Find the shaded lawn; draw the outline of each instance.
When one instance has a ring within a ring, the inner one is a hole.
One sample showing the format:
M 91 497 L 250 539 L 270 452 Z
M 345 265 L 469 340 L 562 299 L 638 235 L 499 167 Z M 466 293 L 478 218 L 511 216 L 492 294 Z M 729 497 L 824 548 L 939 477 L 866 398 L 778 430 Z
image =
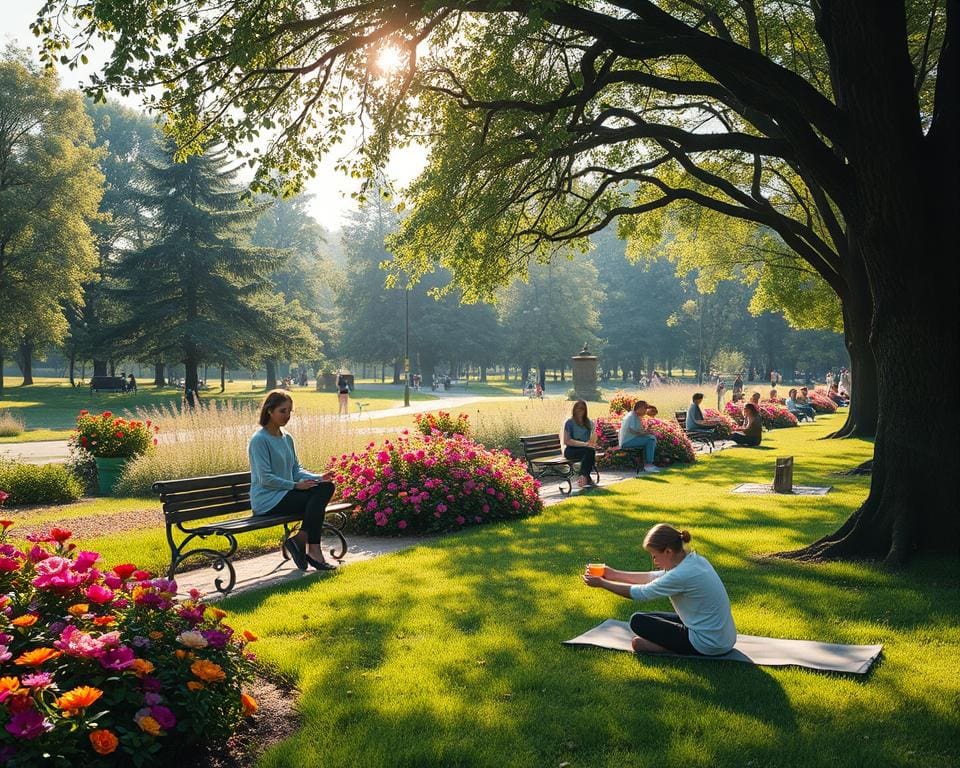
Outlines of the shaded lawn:
M 301 733 L 267 753 L 260 765 L 458 766 L 673 766 L 756 765 L 867 766 L 956 765 L 960 755 L 960 670 L 951 662 L 960 652 L 960 570 L 955 558 L 926 557 L 902 574 L 873 563 L 802 564 L 758 559 L 759 555 L 804 544 L 834 529 L 866 495 L 869 479 L 828 476 L 868 459 L 872 446 L 862 441 L 814 441 L 839 423 L 839 417 L 765 436 L 765 450 L 729 450 L 691 467 L 624 483 L 572 500 L 524 522 L 475 529 L 325 576 L 229 599 L 233 624 L 259 634 L 258 656 L 295 680 L 303 692 Z M 641 569 L 651 567 L 639 543 L 649 525 L 666 520 L 692 530 L 695 547 L 715 564 L 727 584 L 740 632 L 886 646 L 883 658 L 867 678 L 707 661 L 662 659 L 558 645 L 608 617 L 627 618 L 636 604 L 581 585 L 579 575 L 588 560 Z M 737 496 L 728 492 L 736 482 L 771 479 L 775 455 L 796 456 L 795 483 L 834 485 L 827 497 Z
M 131 415 L 138 409 L 180 404 L 183 390 L 172 387 L 157 388 L 141 381 L 137 393 L 91 393 L 88 387 L 73 388 L 63 381 L 48 380 L 26 387 L 9 385 L 9 379 L 0 398 L 0 408 L 20 417 L 26 423 L 26 432 L 16 437 L 0 438 L 0 442 L 15 442 L 64 439 L 68 438 L 80 410 L 100 411 L 110 410 L 120 415 Z M 260 384 L 253 385 L 248 381 L 239 380 L 228 384 L 225 393 L 219 393 L 219 386 L 200 393 L 204 403 L 229 400 L 259 404 L 266 392 Z M 291 392 L 298 410 L 308 413 L 337 413 L 337 394 L 295 387 Z M 351 394 L 351 412 L 356 412 L 356 400 L 366 403 L 371 410 L 401 406 L 403 401 L 402 390 L 360 389 Z M 430 400 L 435 398 L 428 393 L 411 391 L 411 400 Z

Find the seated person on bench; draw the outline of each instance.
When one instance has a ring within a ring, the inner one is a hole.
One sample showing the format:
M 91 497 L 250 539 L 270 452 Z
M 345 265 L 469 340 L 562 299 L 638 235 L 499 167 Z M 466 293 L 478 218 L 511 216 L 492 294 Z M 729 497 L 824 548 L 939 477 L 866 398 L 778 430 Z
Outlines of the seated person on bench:
M 601 587 L 620 596 L 640 601 L 668 597 L 676 612 L 637 612 L 631 617 L 630 626 L 637 637 L 633 638 L 632 645 L 635 652 L 670 652 L 679 654 L 713 656 L 726 654 L 735 646 L 737 635 L 729 599 L 722 581 L 710 563 L 695 552 L 686 550 L 683 544 L 690 541 L 690 534 L 666 524 L 657 524 L 647 533 L 643 545 L 658 570 L 643 572 L 620 571 L 607 566 L 602 576 L 590 575 L 589 570 L 583 577 L 584 584 L 591 587 Z
M 336 488 L 327 473 L 317 475 L 301 468 L 296 455 L 292 436 L 283 429 L 289 421 L 293 408 L 292 398 L 287 391 L 278 389 L 270 392 L 262 403 L 259 420 L 261 428 L 250 439 L 248 452 L 251 468 L 250 502 L 254 515 L 303 513 L 303 522 L 297 535 L 286 540 L 284 547 L 299 569 L 304 570 L 310 565 L 319 570 L 334 570 L 336 566 L 325 561 L 321 544 L 321 534 L 327 506 Z
M 692 401 L 687 410 L 685 429 L 688 431 L 700 431 L 709 432 L 714 430 L 716 423 L 705 418 L 701 408 L 701 403 L 704 397 L 704 393 L 697 393 L 693 394 Z
M 565 422 L 560 439 L 564 447 L 563 454 L 565 458 L 580 462 L 580 471 L 577 481 L 578 487 L 582 489 L 586 486 L 595 486 L 596 482 L 591 477 L 596 459 L 597 436 L 594 429 L 594 424 L 587 416 L 587 406 L 585 401 L 579 400 L 573 404 L 571 417 Z
M 631 411 L 623 417 L 619 434 L 619 447 L 623 449 L 643 449 L 645 457 L 643 467 L 643 471 L 654 472 L 660 472 L 654 464 L 655 451 L 657 442 L 656 437 L 653 433 L 644 430 L 644 418 L 647 414 L 648 404 L 642 400 L 638 400 Z
M 749 402 L 744 405 L 743 412 L 744 423 L 742 427 L 731 432 L 730 439 L 740 445 L 751 447 L 755 447 L 761 445 L 762 435 L 762 422 L 758 408 L 753 402 Z
M 805 418 L 814 421 L 814 409 L 808 405 L 803 405 L 797 402 L 797 389 L 793 388 L 789 390 L 785 405 L 788 411 L 801 420 Z

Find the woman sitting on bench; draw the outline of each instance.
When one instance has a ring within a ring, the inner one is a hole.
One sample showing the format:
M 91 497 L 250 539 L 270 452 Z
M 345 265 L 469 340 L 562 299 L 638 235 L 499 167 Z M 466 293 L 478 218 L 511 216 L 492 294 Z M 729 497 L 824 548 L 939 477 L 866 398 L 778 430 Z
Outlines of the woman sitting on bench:
M 631 617 L 630 627 L 637 636 L 631 641 L 635 652 L 669 652 L 688 655 L 722 655 L 730 651 L 736 642 L 737 634 L 727 593 L 721 580 L 710 563 L 695 552 L 686 550 L 683 544 L 690 541 L 690 534 L 666 524 L 657 524 L 647 533 L 643 545 L 658 570 L 646 572 L 621 571 L 606 566 L 602 576 L 585 573 L 583 580 L 587 586 L 603 588 L 621 596 L 642 601 L 668 596 L 676 612 L 637 612 Z
M 582 489 L 586 486 L 595 486 L 596 484 L 591 477 L 596 459 L 597 436 L 593 424 L 587 416 L 587 406 L 584 400 L 579 400 L 574 403 L 572 410 L 572 416 L 565 422 L 561 437 L 564 448 L 563 454 L 565 458 L 580 462 L 580 472 L 578 478 L 578 488 Z
M 269 392 L 261 406 L 259 420 L 261 428 L 251 438 L 248 448 L 251 471 L 250 501 L 254 515 L 302 513 L 303 522 L 297 534 L 285 541 L 284 548 L 299 569 L 306 570 L 309 564 L 318 570 L 334 570 L 336 566 L 325 561 L 321 544 L 321 534 L 327 505 L 333 496 L 335 486 L 328 478 L 328 473 L 318 475 L 300 468 L 291 435 L 283 429 L 289 421 L 293 408 L 292 398 L 288 392 L 279 389 Z

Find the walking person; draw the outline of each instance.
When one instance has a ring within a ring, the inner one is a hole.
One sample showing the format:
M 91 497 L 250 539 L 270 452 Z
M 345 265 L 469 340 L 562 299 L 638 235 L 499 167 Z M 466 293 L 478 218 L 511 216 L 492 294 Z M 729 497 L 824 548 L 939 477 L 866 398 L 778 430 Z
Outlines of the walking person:
M 717 396 L 717 411 L 722 413 L 723 405 L 723 401 L 724 393 L 726 388 L 724 380 L 722 376 L 718 374 L 715 388 Z
M 349 391 L 350 393 L 349 381 L 344 374 L 340 372 L 337 379 L 338 402 L 339 406 L 338 415 L 348 415 L 349 399 Z
M 587 406 L 584 400 L 577 400 L 573 406 L 571 416 L 565 423 L 561 435 L 561 441 L 564 447 L 563 457 L 580 462 L 580 470 L 577 482 L 580 489 L 597 485 L 591 476 L 593 471 L 596 459 L 597 437 L 593 423 L 587 416 Z
M 318 570 L 335 570 L 336 566 L 325 561 L 321 542 L 321 536 L 326 507 L 333 495 L 336 486 L 329 480 L 329 473 L 316 474 L 303 469 L 299 464 L 292 436 L 285 429 L 293 410 L 293 399 L 287 391 L 276 389 L 267 394 L 261 406 L 259 417 L 260 427 L 249 441 L 248 454 L 251 470 L 250 502 L 254 515 L 287 514 L 303 514 L 302 524 L 297 534 L 284 542 L 284 549 L 300 570 L 307 570 L 309 565 Z
M 631 641 L 634 652 L 669 652 L 687 655 L 717 656 L 728 653 L 736 643 L 737 633 L 727 592 L 718 574 L 706 559 L 683 545 L 691 541 L 690 533 L 662 523 L 651 528 L 644 538 L 643 547 L 649 554 L 657 570 L 642 572 L 622 571 L 606 566 L 602 576 L 584 573 L 583 580 L 588 587 L 600 587 L 623 597 L 641 601 L 668 597 L 675 612 L 637 612 L 631 617 L 630 626 L 636 637 Z

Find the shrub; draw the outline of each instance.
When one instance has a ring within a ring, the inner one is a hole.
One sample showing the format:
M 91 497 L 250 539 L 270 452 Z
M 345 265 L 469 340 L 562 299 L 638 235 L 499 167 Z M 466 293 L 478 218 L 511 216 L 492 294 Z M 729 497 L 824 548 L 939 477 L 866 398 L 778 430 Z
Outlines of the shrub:
M 255 710 L 256 703 L 242 692 L 243 683 L 252 677 L 252 667 L 244 645 L 255 638 L 247 632 L 240 636 L 221 621 L 227 614 L 198 602 L 199 593 L 193 592 L 189 601 L 175 602 L 176 582 L 155 577 L 127 563 L 104 572 L 95 567 L 100 555 L 94 552 L 76 552 L 68 531 L 54 528 L 48 535 L 29 534 L 33 547 L 26 552 L 6 542 L 6 520 L 0 538 L 0 698 L 0 761 L 9 766 L 35 766 L 46 762 L 50 754 L 65 764 L 114 766 L 131 762 L 137 766 L 170 765 L 173 752 L 186 753 L 202 742 L 223 743 L 245 714 Z
M 435 413 L 415 414 L 416 429 L 423 435 L 429 435 L 438 434 L 448 436 L 456 434 L 470 437 L 470 429 L 469 418 L 467 414 L 461 412 L 455 419 L 449 412 L 439 411 Z
M 638 399 L 641 399 L 639 395 L 619 390 L 611 397 L 609 404 L 609 413 L 619 415 L 630 412 Z
M 39 504 L 53 504 L 74 502 L 83 496 L 82 484 L 69 471 L 65 466 L 57 464 L 36 465 L 0 459 L 0 488 L 9 494 L 8 504 L 17 506 Z
M 676 423 L 648 416 L 644 421 L 644 429 L 654 433 L 657 439 L 654 462 L 659 465 L 664 465 L 677 462 L 684 463 L 696 462 L 696 453 L 691 442 Z M 615 446 L 605 440 L 602 429 L 604 425 L 612 426 L 618 433 L 622 422 L 620 415 L 613 415 L 606 417 L 600 417 L 595 420 L 595 427 L 601 446 L 607 453 L 598 461 L 601 467 L 632 467 L 632 460 L 626 452 L 613 450 Z
M 829 414 L 836 413 L 837 409 L 837 404 L 830 399 L 824 391 L 820 390 L 812 390 L 808 392 L 808 399 L 809 403 L 814 409 L 816 413 L 820 413 Z
M 21 418 L 7 411 L 0 411 L 0 437 L 10 437 L 17 436 L 23 433 L 25 429 L 25 423 Z
M 787 410 L 785 406 L 775 402 L 767 401 L 761 401 L 759 407 L 762 425 L 769 429 L 789 427 L 794 427 L 798 425 L 796 417 Z M 743 424 L 743 409 L 740 403 L 735 404 L 731 402 L 725 405 L 726 414 L 738 424 Z
M 524 463 L 513 459 L 505 450 L 491 451 L 463 436 L 409 436 L 405 434 L 380 446 L 370 442 L 364 451 L 332 458 L 327 469 L 332 470 L 341 500 L 355 504 L 352 519 L 354 529 L 362 533 L 390 534 L 456 530 L 464 526 L 540 513 L 543 504 L 538 494 L 539 483 L 527 474 Z
M 144 422 L 117 417 L 109 411 L 95 415 L 83 410 L 76 419 L 77 425 L 69 441 L 71 446 L 82 448 L 97 457 L 109 458 L 122 457 L 127 458 L 141 455 L 157 442 L 154 434 L 160 430 L 148 420 Z
M 716 421 L 715 431 L 717 436 L 722 439 L 728 439 L 737 425 L 735 421 L 727 413 L 723 413 L 711 408 L 703 408 L 703 414 L 706 419 Z

